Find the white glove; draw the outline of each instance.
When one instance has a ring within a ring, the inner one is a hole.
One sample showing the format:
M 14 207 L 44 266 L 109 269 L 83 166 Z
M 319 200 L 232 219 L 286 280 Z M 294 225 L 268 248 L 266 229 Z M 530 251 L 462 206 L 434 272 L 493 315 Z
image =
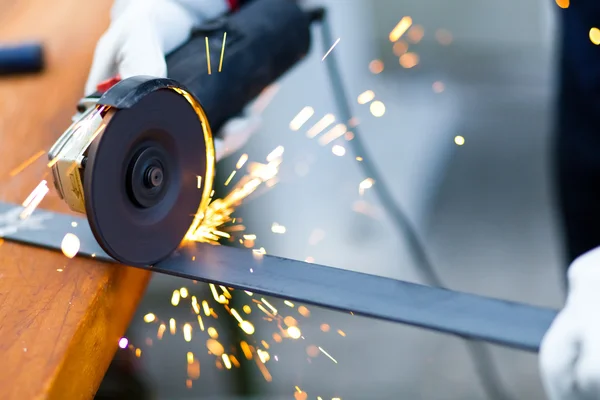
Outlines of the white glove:
M 138 75 L 147 75 L 159 77 L 167 77 L 167 68 L 165 55 L 184 43 L 190 36 L 193 28 L 208 20 L 215 18 L 229 11 L 228 0 L 115 0 L 111 13 L 111 23 L 108 29 L 101 37 L 97 44 L 92 65 L 85 88 L 86 95 L 95 92 L 98 84 L 118 74 L 123 79 Z M 229 121 L 223 127 L 219 135 L 224 139 L 215 139 L 216 158 L 219 160 L 240 149 L 254 132 L 259 129 L 261 121 L 259 115 L 250 115 L 249 117 L 235 118 Z
M 539 360 L 544 387 L 550 400 L 577 400 L 600 399 L 600 246 L 577 258 L 571 265 L 568 272 L 569 294 L 565 305 L 554 321 L 542 341 Z

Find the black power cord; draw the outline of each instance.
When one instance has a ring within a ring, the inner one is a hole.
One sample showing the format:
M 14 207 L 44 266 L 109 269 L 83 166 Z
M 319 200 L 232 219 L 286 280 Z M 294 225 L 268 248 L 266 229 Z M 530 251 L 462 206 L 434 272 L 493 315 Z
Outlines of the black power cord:
M 354 137 L 349 143 L 354 155 L 362 157 L 362 161 L 359 163 L 365 176 L 372 178 L 376 182 L 372 189 L 378 198 L 384 210 L 390 217 L 401 239 L 405 239 L 412 257 L 418 267 L 417 272 L 421 277 L 422 281 L 429 286 L 444 287 L 441 279 L 434 269 L 425 249 L 406 214 L 396 202 L 376 166 L 371 160 L 362 141 L 362 137 L 359 133 L 357 127 L 353 127 Z M 482 342 L 466 339 L 467 349 L 475 366 L 476 372 L 481 384 L 489 399 L 498 400 L 508 400 L 513 399 L 502 383 L 488 348 Z M 352 114 L 334 52 L 331 52 L 326 58 L 325 62 L 336 106 L 342 120 L 349 122 L 352 118 Z M 326 51 L 334 40 L 324 7 L 308 11 L 312 21 L 321 23 L 323 47 Z

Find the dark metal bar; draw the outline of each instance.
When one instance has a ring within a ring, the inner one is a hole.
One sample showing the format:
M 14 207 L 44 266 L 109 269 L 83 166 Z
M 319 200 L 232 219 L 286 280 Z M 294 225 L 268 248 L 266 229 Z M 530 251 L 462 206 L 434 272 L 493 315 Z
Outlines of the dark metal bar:
M 216 283 L 236 288 L 379 319 L 402 323 L 471 339 L 480 340 L 533 352 L 538 351 L 541 340 L 556 315 L 555 310 L 405 282 L 392 279 L 266 255 L 258 256 L 247 250 L 196 243 L 189 243 L 166 260 L 148 270 L 201 281 Z M 60 251 L 62 238 L 69 232 L 76 234 L 82 242 L 79 255 L 109 262 L 115 262 L 100 249 L 90 230 L 86 219 L 37 209 L 28 219 L 21 221 L 18 216 L 22 208 L 13 204 L 0 202 L 0 235 L 9 240 Z
M 41 72 L 44 68 L 44 57 L 43 44 L 36 42 L 26 42 L 28 43 L 0 44 L 0 76 L 8 76 L 20 74 L 37 73 Z

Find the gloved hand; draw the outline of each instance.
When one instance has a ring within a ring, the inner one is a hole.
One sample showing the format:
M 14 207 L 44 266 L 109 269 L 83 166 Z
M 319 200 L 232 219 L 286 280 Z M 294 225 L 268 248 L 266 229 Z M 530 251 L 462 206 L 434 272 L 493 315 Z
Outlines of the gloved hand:
M 159 77 L 167 77 L 168 72 L 164 56 L 184 43 L 190 36 L 193 28 L 208 20 L 215 18 L 228 12 L 230 8 L 228 0 L 115 0 L 111 12 L 111 23 L 108 29 L 101 37 L 97 44 L 92 65 L 85 88 L 85 93 L 90 94 L 96 91 L 96 86 L 103 81 L 118 75 L 123 79 L 137 75 L 149 75 Z M 260 115 L 251 115 L 247 117 L 235 118 L 225 124 L 220 133 L 221 139 L 215 139 L 216 159 L 220 160 L 241 148 L 253 133 L 259 129 L 261 123 Z
M 569 294 L 565 305 L 551 325 L 542 342 L 539 359 L 543 383 L 549 400 L 577 400 L 600 399 L 600 246 L 577 258 L 571 265 L 568 272 Z

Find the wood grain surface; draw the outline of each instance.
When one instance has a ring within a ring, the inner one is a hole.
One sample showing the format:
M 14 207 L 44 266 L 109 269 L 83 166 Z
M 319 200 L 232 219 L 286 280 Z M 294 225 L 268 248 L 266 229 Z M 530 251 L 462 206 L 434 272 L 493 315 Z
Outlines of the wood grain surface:
M 150 274 L 142 270 L 110 265 L 83 259 L 69 259 L 59 253 L 6 242 L 0 244 L 0 357 L 3 367 L 0 376 L 0 399 L 91 399 L 99 385 L 149 280 Z M 21 203 L 42 179 L 47 179 L 51 190 L 39 207 L 69 213 L 54 191 L 48 173 L 47 158 L 45 154 L 19 172 L 25 161 L 49 148 L 69 124 L 77 102 L 83 93 L 83 88 L 90 66 L 96 42 L 108 25 L 110 1 L 54 0 L 0 0 L 0 44 L 39 39 L 44 44 L 47 69 L 43 74 L 17 77 L 0 77 L 0 200 Z

